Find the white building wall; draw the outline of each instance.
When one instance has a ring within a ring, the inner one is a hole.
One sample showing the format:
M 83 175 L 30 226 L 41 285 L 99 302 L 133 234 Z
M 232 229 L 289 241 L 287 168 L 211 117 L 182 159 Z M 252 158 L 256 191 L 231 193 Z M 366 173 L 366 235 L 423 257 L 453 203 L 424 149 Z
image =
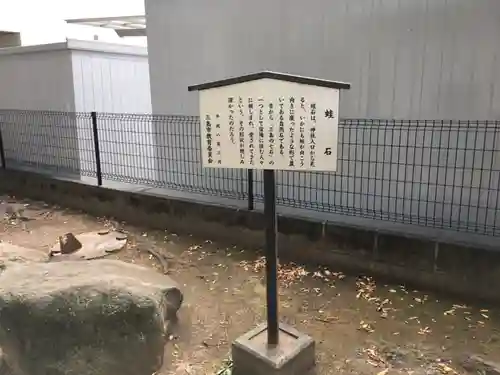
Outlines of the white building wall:
M 99 42 L 70 40 L 64 43 L 0 49 L 0 117 L 7 157 L 10 163 L 17 163 L 53 169 L 57 173 L 65 172 L 78 175 L 93 175 L 96 169 L 90 111 L 98 111 L 98 124 L 103 177 L 137 182 L 154 179 L 156 175 L 154 168 L 154 142 L 151 126 L 151 119 L 146 116 L 133 116 L 129 113 L 142 113 L 147 114 L 151 112 L 147 50 L 141 47 L 110 44 Z M 33 113 L 32 110 L 49 111 L 61 111 L 61 113 Z
M 137 116 L 133 114 L 151 114 L 148 56 L 146 48 L 94 42 L 70 42 L 69 46 L 72 50 L 72 63 L 76 112 L 97 112 L 102 171 L 105 179 L 139 182 L 144 182 L 156 179 L 155 162 L 155 145 L 151 119 L 144 116 Z M 92 131 L 86 120 L 79 122 L 80 149 L 86 168 L 94 168 Z
M 180 1 L 146 0 L 146 10 L 151 76 L 153 113 L 197 114 L 197 96 L 187 92 L 189 85 L 262 70 L 271 70 L 348 82 L 352 84 L 351 91 L 341 94 L 340 112 L 342 117 L 424 119 L 500 119 L 500 24 L 499 20 L 500 4 L 498 0 L 285 0 L 186 0 Z
M 365 119 L 454 120 L 500 120 L 500 0 L 222 0 L 146 0 L 146 9 L 153 113 L 198 115 L 198 94 L 186 91 L 189 85 L 266 70 L 344 81 L 352 84 L 351 90 L 341 93 L 340 117 Z M 369 216 L 376 212 L 399 217 L 474 223 L 479 226 L 498 218 L 485 214 L 485 207 L 500 206 L 487 192 L 497 190 L 500 161 L 500 137 L 470 127 L 464 130 L 440 130 L 439 121 L 435 130 L 428 127 L 423 140 L 421 131 L 397 130 L 394 138 L 392 127 L 371 128 L 362 125 L 342 133 L 347 144 L 355 136 L 359 145 L 339 147 L 341 161 L 335 174 L 280 173 L 278 177 L 278 197 L 285 201 L 300 201 L 309 193 L 314 204 Z M 229 179 L 233 191 L 238 189 L 239 171 L 231 170 L 208 171 L 202 168 L 199 152 L 191 148 L 180 161 L 159 168 L 168 171 L 167 181 L 193 189 L 193 185 L 220 186 Z M 158 126 L 158 144 L 168 147 L 180 138 L 184 151 L 192 136 L 173 136 L 172 128 Z M 194 165 L 199 179 L 192 184 L 185 174 L 187 165 Z M 383 155 L 397 145 L 401 152 L 388 161 Z M 256 173 L 257 195 L 262 195 L 261 173 Z M 474 150 L 490 149 L 474 159 Z M 359 155 L 373 155 L 373 160 L 359 160 Z M 475 205 L 482 208 L 457 209 Z M 433 152 L 428 152 L 429 142 L 433 145 Z
M 72 67 L 75 92 L 75 107 L 77 111 L 86 112 L 93 111 L 115 113 L 151 113 L 151 105 L 148 58 L 146 48 L 113 45 L 93 42 L 80 42 L 76 45 L 70 42 L 69 46 L 72 50 Z M 83 49 L 82 46 L 88 46 L 88 50 Z

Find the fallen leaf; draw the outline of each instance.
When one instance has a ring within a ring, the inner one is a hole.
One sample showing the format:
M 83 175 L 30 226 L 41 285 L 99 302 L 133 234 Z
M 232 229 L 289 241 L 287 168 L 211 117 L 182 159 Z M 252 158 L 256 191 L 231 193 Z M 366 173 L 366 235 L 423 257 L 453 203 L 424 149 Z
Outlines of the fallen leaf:
M 361 321 L 359 325 L 359 330 L 363 330 L 368 333 L 373 333 L 375 331 L 371 325 L 370 324 L 363 321 Z
M 331 323 L 336 322 L 340 319 L 338 317 L 334 316 L 329 316 L 325 317 L 315 317 L 314 319 L 321 322 L 326 323 Z
M 377 375 L 386 375 L 388 373 L 389 369 L 390 368 L 387 368 L 377 373 Z
M 371 348 L 365 349 L 362 351 L 367 354 L 368 358 L 367 362 L 373 366 L 375 367 L 379 367 L 385 366 L 383 367 L 388 367 L 388 365 L 386 361 L 382 355 L 380 355 L 378 349 L 374 346 L 369 347 Z
M 444 363 L 438 363 L 437 366 L 440 372 L 446 375 L 458 375 L 459 373 L 454 369 L 448 365 Z
M 281 284 L 286 287 L 290 286 L 296 282 L 301 280 L 305 276 L 309 274 L 304 268 L 293 263 L 288 264 L 280 264 L 278 267 L 278 278 Z M 265 269 L 266 262 L 265 257 L 262 257 L 253 262 L 246 261 L 242 261 L 238 264 L 247 271 L 252 271 L 258 273 Z M 320 295 L 320 289 L 315 287 L 315 292 Z
M 430 328 L 428 327 L 423 327 L 425 328 L 420 328 L 418 332 L 418 334 L 423 335 L 427 334 L 432 332 Z

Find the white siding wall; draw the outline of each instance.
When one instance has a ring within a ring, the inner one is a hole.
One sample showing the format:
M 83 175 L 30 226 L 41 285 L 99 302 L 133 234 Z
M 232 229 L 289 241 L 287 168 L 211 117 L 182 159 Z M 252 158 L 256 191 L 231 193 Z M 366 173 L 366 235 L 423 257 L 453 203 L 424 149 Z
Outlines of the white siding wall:
M 148 58 L 146 49 L 136 47 L 137 53 L 122 53 L 81 50 L 72 50 L 72 61 L 76 111 L 83 112 L 98 111 L 98 125 L 103 177 L 129 181 L 156 180 L 156 174 L 154 162 L 155 144 L 151 119 L 124 114 L 151 114 L 151 107 Z M 93 147 L 91 130 L 87 121 L 79 121 L 79 130 L 80 148 L 86 169 L 93 168 Z
M 72 61 L 76 111 L 85 112 L 91 111 L 117 113 L 151 113 L 151 106 L 149 76 L 149 70 L 147 52 L 142 55 L 123 54 L 72 50 Z

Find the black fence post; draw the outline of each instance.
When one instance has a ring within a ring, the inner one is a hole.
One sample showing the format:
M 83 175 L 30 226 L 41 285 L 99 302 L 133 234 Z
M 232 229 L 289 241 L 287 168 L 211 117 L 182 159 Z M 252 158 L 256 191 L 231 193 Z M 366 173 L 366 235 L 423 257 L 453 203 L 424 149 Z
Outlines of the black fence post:
M 0 129 L 0 164 L 2 169 L 6 169 L 5 151 L 4 146 L 2 134 L 1 127 Z
M 98 136 L 97 119 L 97 114 L 94 110 L 92 113 L 91 111 L 92 126 L 93 134 L 94 146 L 95 154 L 96 170 L 97 184 L 98 186 L 102 186 L 102 179 L 101 162 L 100 157 L 99 140 Z
M 248 169 L 247 174 L 248 194 L 248 210 L 254 210 L 254 193 L 253 189 L 254 185 L 253 173 L 253 169 Z

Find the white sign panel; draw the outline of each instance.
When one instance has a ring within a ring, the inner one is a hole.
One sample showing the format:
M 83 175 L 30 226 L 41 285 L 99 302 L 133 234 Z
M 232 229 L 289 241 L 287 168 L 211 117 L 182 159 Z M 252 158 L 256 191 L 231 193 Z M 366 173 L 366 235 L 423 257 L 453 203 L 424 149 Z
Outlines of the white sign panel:
M 219 87 L 199 91 L 200 107 L 202 154 L 203 166 L 211 168 L 230 168 L 314 171 L 335 171 L 337 161 L 339 89 L 304 84 L 270 79 L 261 79 Z

